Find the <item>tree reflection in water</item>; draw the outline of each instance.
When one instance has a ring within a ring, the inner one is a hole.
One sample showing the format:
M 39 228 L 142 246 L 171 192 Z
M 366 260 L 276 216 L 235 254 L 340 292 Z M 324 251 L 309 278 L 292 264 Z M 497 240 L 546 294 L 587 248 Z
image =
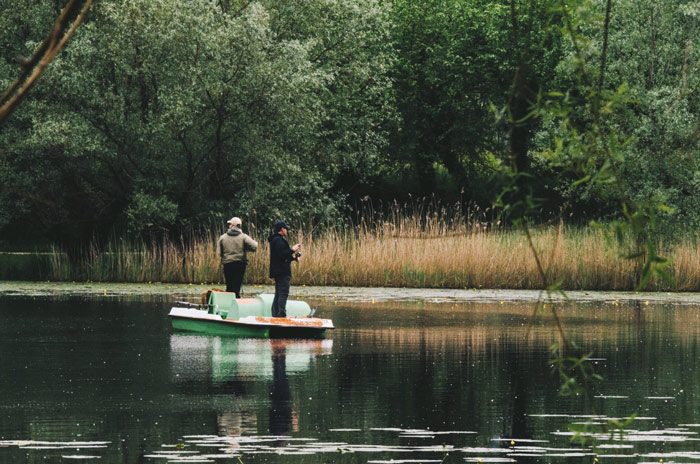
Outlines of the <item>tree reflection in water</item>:
M 621 463 L 697 460 L 700 356 L 700 312 L 697 304 L 662 304 L 635 294 L 636 301 L 616 299 L 594 302 L 557 301 L 569 336 L 585 349 L 596 352 L 594 362 L 606 379 L 592 401 L 600 402 L 606 415 L 593 417 L 595 421 L 622 420 L 631 410 L 640 412 L 622 444 L 598 433 L 599 450 L 572 445 L 570 425 L 592 420 L 587 401 L 558 395 L 558 379 L 551 373 L 549 347 L 556 339 L 545 313 L 530 327 L 532 307 L 528 302 L 395 304 L 337 305 L 325 310 L 339 327 L 328 340 L 278 340 L 235 338 L 171 332 L 166 312 L 160 307 L 139 302 L 17 297 L 0 300 L 0 343 L 3 388 L 0 397 L 0 462 L 61 462 L 71 459 L 98 459 L 112 463 L 153 462 L 301 463 L 412 462 L 450 462 L 593 462 L 595 456 Z

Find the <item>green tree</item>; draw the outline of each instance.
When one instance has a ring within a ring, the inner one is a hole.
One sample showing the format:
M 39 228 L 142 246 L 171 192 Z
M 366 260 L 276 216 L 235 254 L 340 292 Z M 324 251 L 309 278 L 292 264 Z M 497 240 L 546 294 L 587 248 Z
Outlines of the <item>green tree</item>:
M 453 193 L 464 190 L 469 198 L 490 202 L 493 189 L 483 187 L 492 172 L 495 160 L 515 154 L 519 163 L 525 166 L 534 121 L 524 121 L 510 127 L 492 124 L 491 105 L 505 106 L 507 102 L 517 121 L 527 113 L 540 87 L 551 79 L 553 69 L 559 58 L 559 36 L 547 27 L 550 13 L 541 2 L 462 0 L 432 0 L 428 1 L 398 0 L 393 3 L 392 17 L 395 24 L 394 38 L 397 55 L 395 70 L 398 108 L 403 121 L 394 139 L 395 163 L 392 167 L 397 176 L 407 172 L 419 181 L 420 193 L 427 195 L 440 188 L 435 175 L 436 169 L 445 168 L 455 183 Z
M 700 8 L 697 2 L 676 1 L 660 3 L 651 3 L 638 0 L 620 0 L 612 3 L 607 47 L 604 67 L 589 66 L 590 79 L 596 81 L 604 77 L 604 90 L 622 89 L 627 103 L 616 111 L 603 111 L 604 123 L 608 129 L 621 135 L 621 141 L 625 141 L 614 161 L 618 182 L 572 184 L 575 174 L 561 167 L 575 161 L 575 154 L 560 150 L 553 165 L 541 149 L 554 136 L 563 136 L 551 122 L 558 120 L 545 118 L 543 129 L 536 137 L 535 147 L 532 151 L 533 163 L 539 166 L 549 165 L 548 175 L 542 176 L 553 189 L 583 217 L 608 219 L 618 218 L 620 194 L 626 196 L 631 203 L 641 204 L 650 201 L 667 205 L 670 209 L 659 216 L 665 226 L 659 229 L 668 233 L 694 231 L 700 226 L 700 162 L 698 136 L 700 129 L 698 91 L 698 52 L 696 30 Z M 596 13 L 580 19 L 575 25 L 582 49 L 580 58 L 573 47 L 568 47 L 567 58 L 557 67 L 555 81 L 551 88 L 567 93 L 570 100 L 584 98 L 586 90 L 580 76 L 579 58 L 591 65 L 599 61 L 603 52 L 603 42 L 594 23 L 605 13 L 605 1 L 584 2 L 583 8 Z M 571 114 L 570 119 L 582 135 L 591 123 L 591 110 L 585 109 Z M 605 162 L 604 157 L 589 161 L 599 168 Z
M 292 2 L 224 2 L 168 0 L 147 1 L 100 1 L 36 89 L 23 111 L 7 125 L 1 136 L 0 175 L 10 183 L 0 195 L 0 227 L 26 227 L 30 220 L 38 221 L 64 241 L 85 240 L 124 226 L 141 233 L 187 228 L 235 213 L 263 221 L 294 215 L 322 219 L 337 212 L 343 192 L 333 188 L 341 176 L 366 176 L 386 142 L 386 126 L 392 117 L 390 83 L 387 74 L 391 61 L 384 10 L 374 1 Z M 11 69 L 4 55 L 3 76 Z
M 614 30 L 618 16 L 611 0 L 570 2 L 553 0 L 548 7 L 560 14 L 562 31 L 568 51 L 559 64 L 559 70 L 565 70 L 568 80 L 554 83 L 559 86 L 543 90 L 525 118 L 542 120 L 544 124 L 540 136 L 540 151 L 532 150 L 544 169 L 562 173 L 561 185 L 574 191 L 583 185 L 589 192 L 608 193 L 608 199 L 618 204 L 618 212 L 611 224 L 623 251 L 621 255 L 637 263 L 637 289 L 641 291 L 654 276 L 673 282 L 664 269 L 670 262 L 658 254 L 655 233 L 657 212 L 669 210 L 657 197 L 636 198 L 635 180 L 627 169 L 636 161 L 630 159 L 630 116 L 634 105 L 624 76 L 610 77 L 609 72 L 619 61 L 609 61 L 616 44 Z M 533 181 L 531 170 L 516 164 L 504 167 L 504 177 L 507 181 L 499 198 L 499 206 L 512 214 L 513 224 L 521 228 L 528 239 L 542 283 L 543 295 L 550 297 L 555 291 L 565 295 L 560 289 L 562 279 L 557 279 L 556 270 L 547 269 L 540 250 L 535 247 L 531 233 L 532 219 L 542 202 L 527 185 Z M 597 405 L 593 399 L 593 384 L 602 379 L 588 361 L 592 353 L 582 353 L 575 342 L 568 338 L 554 305 L 550 305 L 559 339 L 552 347 L 552 364 L 561 379 L 560 393 L 564 395 L 582 395 L 597 416 Z M 624 421 L 611 420 L 603 424 L 573 424 L 569 427 L 576 432 L 575 438 L 584 442 L 591 437 L 584 433 L 589 431 L 606 432 L 622 430 L 634 421 L 636 414 Z M 533 318 L 546 307 L 545 300 L 538 302 Z M 507 121 L 511 126 L 522 121 L 514 118 L 512 110 Z M 654 60 L 647 57 L 644 62 L 652 65 Z

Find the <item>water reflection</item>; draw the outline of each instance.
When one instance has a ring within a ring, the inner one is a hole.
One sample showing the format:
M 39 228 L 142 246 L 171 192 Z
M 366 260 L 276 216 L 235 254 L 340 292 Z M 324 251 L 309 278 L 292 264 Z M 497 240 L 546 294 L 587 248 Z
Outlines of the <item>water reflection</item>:
M 349 303 L 334 305 L 326 315 L 333 318 L 346 335 L 349 329 L 359 340 L 387 346 L 425 344 L 427 349 L 438 350 L 453 347 L 463 347 L 476 356 L 487 356 L 494 353 L 494 349 L 514 344 L 518 346 L 518 352 L 546 349 L 559 339 L 551 313 L 552 305 L 557 310 L 568 337 L 578 344 L 599 353 L 614 349 L 619 345 L 657 343 L 672 336 L 677 342 L 693 345 L 700 332 L 700 313 L 697 306 L 650 303 L 640 300 L 628 302 L 613 299 L 602 302 L 557 301 L 545 305 L 544 311 L 534 313 L 535 304 L 530 302 L 487 303 L 473 302 L 424 303 L 388 302 L 383 304 Z
M 174 382 L 185 382 L 207 378 L 215 383 L 220 383 L 253 380 L 272 379 L 274 374 L 274 355 L 283 347 L 286 373 L 296 375 L 306 371 L 317 356 L 323 356 L 331 354 L 333 346 L 333 339 L 314 340 L 278 339 L 252 339 L 175 333 L 170 336 L 170 358 L 171 370 Z
M 11 303 L 0 300 L 0 353 L 0 373 L 0 462 L 59 462 L 81 458 L 117 463 L 207 461 L 254 464 L 265 462 L 298 463 L 343 462 L 347 464 L 417 462 L 447 462 L 593 462 L 593 456 L 614 458 L 619 463 L 700 460 L 695 450 L 700 430 L 700 397 L 697 393 L 700 369 L 700 312 L 697 307 L 610 302 L 603 304 L 558 303 L 568 333 L 583 349 L 595 352 L 594 362 L 605 379 L 591 399 L 601 405 L 594 417 L 587 402 L 558 395 L 558 380 L 548 367 L 548 347 L 557 337 L 546 311 L 530 329 L 531 304 L 518 303 L 389 303 L 360 305 L 337 303 L 318 309 L 339 327 L 328 340 L 254 340 L 173 333 L 167 315 L 169 305 L 118 301 L 62 301 L 14 298 Z M 623 444 L 590 430 L 600 447 L 583 449 L 572 444 L 568 425 L 622 420 L 633 412 L 639 413 Z
M 185 334 L 172 334 L 170 340 L 170 355 L 172 376 L 175 383 L 187 386 L 194 382 L 200 382 L 204 379 L 208 380 L 219 394 L 236 396 L 235 409 L 220 411 L 217 415 L 217 423 L 222 436 L 236 437 L 251 432 L 258 432 L 264 422 L 256 410 L 255 397 L 262 381 L 268 383 L 270 405 L 267 417 L 267 433 L 280 439 L 275 445 L 284 446 L 284 438 L 289 432 L 299 432 L 299 414 L 293 403 L 289 377 L 304 374 L 312 365 L 317 357 L 331 355 L 333 346 L 333 339 L 313 340 L 287 339 L 243 339 L 227 337 L 216 337 Z
M 298 433 L 298 412 L 293 409 L 286 365 L 287 348 L 291 341 L 282 339 L 273 339 L 271 342 L 272 348 L 273 380 L 270 393 L 271 403 L 269 417 L 269 429 L 271 434 L 277 436 L 282 436 L 287 434 L 291 430 Z M 282 440 L 276 444 L 282 446 L 286 443 Z

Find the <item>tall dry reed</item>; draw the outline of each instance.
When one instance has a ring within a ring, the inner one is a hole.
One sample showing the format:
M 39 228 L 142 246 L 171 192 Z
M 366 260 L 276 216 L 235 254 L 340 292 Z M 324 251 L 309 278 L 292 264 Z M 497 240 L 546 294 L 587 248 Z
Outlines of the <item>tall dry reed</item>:
M 543 285 L 533 254 L 524 235 L 518 231 L 505 228 L 496 222 L 486 220 L 488 214 L 474 209 L 465 215 L 456 206 L 453 210 L 435 207 L 413 208 L 410 213 L 396 205 L 385 214 L 365 214 L 358 224 L 319 228 L 304 224 L 290 232 L 290 244 L 301 242 L 303 254 L 299 262 L 293 264 L 293 285 L 422 287 L 441 288 L 487 288 L 540 289 Z M 54 280 L 80 279 L 93 281 L 206 283 L 215 284 L 224 280 L 216 249 L 216 239 L 221 231 L 208 231 L 189 241 L 152 243 L 117 241 L 104 250 L 91 249 L 79 271 L 70 268 L 70 263 L 57 252 L 51 261 L 50 278 Z M 533 241 L 550 282 L 561 280 L 563 289 L 616 290 L 632 290 L 635 285 L 635 268 L 607 238 L 605 232 L 596 228 L 558 226 L 534 228 Z M 663 282 L 651 282 L 647 290 L 700 291 L 700 254 L 694 237 L 660 251 L 674 260 L 670 272 L 678 285 L 674 288 Z M 245 282 L 249 284 L 271 283 L 268 277 L 269 251 L 266 234 L 253 230 L 248 232 L 261 244 L 256 253 L 250 253 Z

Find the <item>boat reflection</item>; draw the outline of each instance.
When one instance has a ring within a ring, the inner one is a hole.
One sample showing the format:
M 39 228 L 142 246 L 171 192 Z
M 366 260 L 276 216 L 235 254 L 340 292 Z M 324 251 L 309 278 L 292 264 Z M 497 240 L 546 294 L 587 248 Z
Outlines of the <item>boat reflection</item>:
M 203 376 L 208 376 L 214 383 L 237 381 L 273 379 L 275 374 L 275 355 L 283 347 L 285 360 L 284 364 L 285 372 L 289 375 L 296 375 L 307 371 L 317 356 L 331 355 L 333 344 L 333 339 L 310 340 L 294 339 L 256 339 L 217 337 L 188 334 L 172 334 L 170 340 L 170 358 L 173 380 L 178 383 L 194 380 L 201 381 Z
M 234 437 L 266 435 L 274 448 L 286 446 L 289 432 L 299 432 L 298 408 L 294 406 L 293 393 L 290 383 L 290 377 L 304 375 L 312 366 L 317 357 L 332 354 L 333 339 L 310 340 L 290 339 L 248 339 L 204 336 L 188 334 L 172 334 L 170 341 L 170 357 L 173 382 L 181 386 L 187 396 L 196 396 L 198 392 L 190 390 L 189 385 L 201 383 L 203 378 L 209 379 L 218 399 L 225 398 L 227 407 L 218 407 L 216 413 L 217 435 L 221 437 Z M 269 404 L 261 409 L 259 390 L 264 389 L 269 391 Z M 237 439 L 229 443 L 230 452 L 241 447 Z

